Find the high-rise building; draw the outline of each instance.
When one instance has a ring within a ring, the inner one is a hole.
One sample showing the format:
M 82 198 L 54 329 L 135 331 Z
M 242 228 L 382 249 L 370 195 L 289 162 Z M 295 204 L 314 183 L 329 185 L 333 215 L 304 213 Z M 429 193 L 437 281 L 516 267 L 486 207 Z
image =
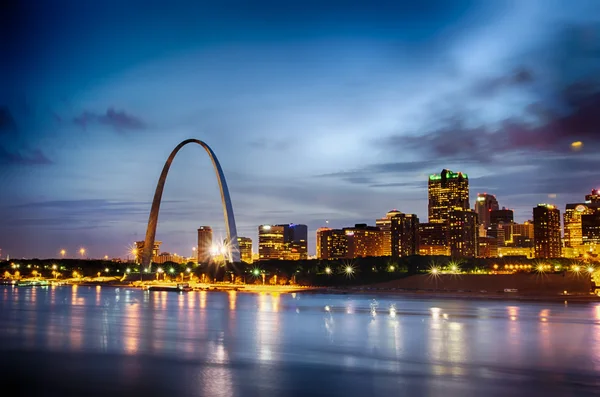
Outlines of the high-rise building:
M 533 209 L 534 235 L 534 240 L 535 254 L 536 258 L 557 258 L 561 256 L 561 232 L 560 213 L 559 209 L 552 205 L 546 204 L 540 204 Z
M 503 209 L 489 211 L 490 224 L 501 224 L 499 223 L 509 224 L 514 222 L 514 215 L 513 210 L 502 208 Z
M 584 245 L 596 245 L 600 244 L 600 209 L 593 213 L 584 215 L 581 217 L 582 227 L 582 241 Z
M 591 193 L 591 194 L 585 196 L 585 198 L 586 202 L 591 203 L 600 203 L 600 190 L 598 189 L 593 189 Z
M 478 223 L 477 214 L 469 209 L 464 209 L 459 207 L 449 210 L 448 233 L 448 240 L 450 248 L 451 257 L 466 257 L 464 258 L 476 257 L 478 253 Z
M 429 176 L 428 187 L 428 199 L 429 197 L 428 211 L 429 223 L 447 223 L 449 216 L 449 211 L 455 208 L 460 208 L 467 211 L 470 207 L 469 202 L 469 183 L 467 175 L 460 172 L 456 173 L 445 169 L 439 174 L 433 174 Z
M 316 254 L 318 259 L 328 260 L 331 259 L 346 258 L 348 254 L 348 242 L 345 231 L 341 229 L 319 228 L 316 233 Z
M 286 252 L 286 259 L 293 260 L 304 260 L 308 258 L 307 242 L 308 240 L 308 232 L 307 225 L 299 224 L 291 224 L 287 225 L 276 225 L 284 227 L 284 241 L 285 245 L 284 249 Z
M 478 257 L 483 258 L 491 258 L 498 257 L 498 243 L 496 238 L 489 236 L 484 236 L 478 235 Z
M 385 217 L 376 220 L 376 226 L 382 231 L 383 235 L 383 256 L 392 256 L 392 248 L 391 225 L 391 218 L 396 215 L 401 213 L 399 210 L 393 209 L 387 213 Z
M 497 200 L 495 196 L 485 193 L 481 194 L 481 193 L 477 195 L 474 210 L 478 214 L 479 223 L 482 224 L 487 229 L 490 225 L 490 212 L 492 211 L 499 210 L 499 205 Z
M 240 257 L 241 261 L 249 264 L 253 262 L 252 242 L 251 238 L 245 237 L 237 237 L 240 253 Z
M 139 264 L 142 260 L 143 252 L 145 244 L 145 242 L 143 241 L 136 241 L 135 244 L 135 262 Z M 159 250 L 160 246 L 163 243 L 160 241 L 155 241 L 152 253 L 152 257 L 151 262 L 156 262 L 157 259 L 159 254 Z
M 517 223 L 510 224 L 511 232 L 511 241 L 507 242 L 507 245 L 514 247 L 533 247 L 534 243 L 534 228 L 533 221 L 527 221 L 521 224 Z
M 451 254 L 447 242 L 446 225 L 441 223 L 421 223 L 419 226 L 419 251 L 420 255 L 440 255 L 447 256 Z
M 284 259 L 285 227 L 280 225 L 262 225 L 258 227 L 259 260 Z
M 350 258 L 383 256 L 383 233 L 379 228 L 372 226 L 368 226 L 365 224 L 356 224 L 354 227 L 344 228 L 348 243 L 348 257 Z
M 419 253 L 419 218 L 414 214 L 397 213 L 391 217 L 391 256 L 394 258 L 405 256 L 415 255 Z
M 582 216 L 593 214 L 600 209 L 600 206 L 586 203 L 574 203 L 572 204 L 567 204 L 565 208 L 564 219 L 564 233 L 565 245 L 566 247 L 577 248 L 583 244 L 582 221 Z
M 200 226 L 197 231 L 197 251 L 198 263 L 208 263 L 210 260 L 212 255 L 213 235 L 212 228 L 209 226 Z

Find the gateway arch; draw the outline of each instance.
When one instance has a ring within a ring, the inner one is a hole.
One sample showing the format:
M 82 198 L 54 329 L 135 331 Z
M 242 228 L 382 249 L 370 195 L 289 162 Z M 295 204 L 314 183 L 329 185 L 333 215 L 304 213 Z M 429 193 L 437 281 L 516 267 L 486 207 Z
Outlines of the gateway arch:
M 142 267 L 148 267 L 151 263 L 161 200 L 168 172 L 174 159 L 181 148 L 190 143 L 194 143 L 203 147 L 211 159 L 217 178 L 219 185 L 227 235 L 228 245 L 230 252 L 232 262 L 240 262 L 240 257 L 235 220 L 231 201 L 225 177 L 219 162 L 215 154 L 209 146 L 201 140 L 193 139 L 187 139 L 177 145 L 168 158 L 164 166 L 158 182 L 153 200 L 144 242 L 144 246 L 142 256 Z

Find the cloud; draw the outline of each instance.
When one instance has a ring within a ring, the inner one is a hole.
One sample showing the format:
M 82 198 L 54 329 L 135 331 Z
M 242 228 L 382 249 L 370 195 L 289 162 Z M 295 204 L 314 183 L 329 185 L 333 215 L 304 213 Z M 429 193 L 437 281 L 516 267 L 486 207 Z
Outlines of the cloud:
M 29 150 L 25 149 L 15 150 L 10 150 L 0 146 L 0 165 L 48 165 L 54 163 L 39 149 L 35 149 Z
M 514 87 L 518 87 L 533 83 L 535 79 L 533 71 L 528 68 L 522 66 L 503 76 L 482 81 L 476 84 L 474 90 L 476 94 L 483 95 L 492 95 L 504 88 Z
M 85 129 L 91 124 L 97 124 L 110 126 L 120 133 L 130 130 L 140 130 L 146 128 L 146 123 L 137 117 L 134 116 L 123 111 L 114 110 L 113 108 L 108 108 L 104 114 L 85 111 L 73 119 L 73 123 Z

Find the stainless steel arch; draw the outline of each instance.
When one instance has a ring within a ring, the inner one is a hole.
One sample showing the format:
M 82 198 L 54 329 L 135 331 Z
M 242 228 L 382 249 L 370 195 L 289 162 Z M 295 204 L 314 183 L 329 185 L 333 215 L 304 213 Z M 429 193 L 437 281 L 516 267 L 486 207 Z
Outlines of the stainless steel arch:
M 146 267 L 150 265 L 152 257 L 157 225 L 159 211 L 166 178 L 172 162 L 181 148 L 190 143 L 196 143 L 203 147 L 211 159 L 219 184 L 226 228 L 230 250 L 231 260 L 234 262 L 240 262 L 240 257 L 235 220 L 231 201 L 225 177 L 219 162 L 215 154 L 209 146 L 201 140 L 193 139 L 188 139 L 178 144 L 171 153 L 164 166 L 157 185 L 152 205 L 145 237 L 144 247 L 142 257 L 142 267 Z

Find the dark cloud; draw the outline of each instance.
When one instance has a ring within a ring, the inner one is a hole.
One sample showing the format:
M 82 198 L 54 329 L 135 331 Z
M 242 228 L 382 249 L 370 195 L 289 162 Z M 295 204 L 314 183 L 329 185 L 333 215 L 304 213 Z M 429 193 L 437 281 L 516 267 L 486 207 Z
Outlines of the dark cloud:
M 527 85 L 534 82 L 534 73 L 529 68 L 523 67 L 519 67 L 508 74 L 500 77 L 496 77 L 491 79 L 482 81 L 477 84 L 474 89 L 475 93 L 481 95 L 492 95 L 498 92 L 502 89 L 511 87 Z
M 88 125 L 95 124 L 107 125 L 113 127 L 116 131 L 121 133 L 130 130 L 140 130 L 146 128 L 146 124 L 140 119 L 123 111 L 114 110 L 113 108 L 109 108 L 106 112 L 102 114 L 86 111 L 73 119 L 73 123 L 85 129 L 86 129 Z
M 6 166 L 15 165 L 46 165 L 54 163 L 39 149 L 35 149 L 29 150 L 25 149 L 15 150 L 10 150 L 0 146 L 0 165 Z

